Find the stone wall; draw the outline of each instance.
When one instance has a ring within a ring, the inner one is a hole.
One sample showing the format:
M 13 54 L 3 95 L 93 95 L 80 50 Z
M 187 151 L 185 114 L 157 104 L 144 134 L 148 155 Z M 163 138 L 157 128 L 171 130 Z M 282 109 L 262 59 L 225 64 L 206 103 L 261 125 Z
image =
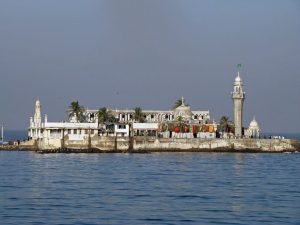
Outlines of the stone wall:
M 270 152 L 296 151 L 300 147 L 299 142 L 287 139 L 280 140 L 276 139 L 201 139 L 167 138 L 145 137 L 136 137 L 132 138 L 126 137 L 117 137 L 101 136 L 103 137 L 96 136 L 82 140 L 69 140 L 66 135 L 64 142 L 60 139 L 41 139 L 37 141 L 38 150 L 65 149 L 78 149 L 76 150 L 95 149 L 98 151 L 123 151 L 179 151 L 247 151 Z
M 206 151 L 223 150 L 252 151 L 277 152 L 286 151 L 293 151 L 297 150 L 294 146 L 292 140 L 286 139 L 282 140 L 266 139 L 158 139 L 153 142 L 145 140 L 142 142 L 140 141 L 135 143 L 134 148 L 136 150 L 167 150 L 194 150 L 199 151 L 204 150 Z

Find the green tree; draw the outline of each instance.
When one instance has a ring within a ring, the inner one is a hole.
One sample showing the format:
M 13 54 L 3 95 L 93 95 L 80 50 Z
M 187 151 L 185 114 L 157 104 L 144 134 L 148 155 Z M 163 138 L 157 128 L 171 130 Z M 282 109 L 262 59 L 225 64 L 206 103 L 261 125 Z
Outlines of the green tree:
M 229 117 L 225 116 L 222 116 L 220 119 L 219 124 L 220 124 L 219 126 L 221 131 L 224 132 L 229 132 L 231 128 L 232 129 L 233 127 L 233 123 L 234 122 L 230 121 Z
M 142 122 L 141 123 L 145 121 L 145 117 L 144 119 L 145 114 L 143 113 L 142 108 L 138 107 L 137 107 L 133 109 L 134 111 L 134 120 L 138 122 Z
M 68 113 L 69 119 L 74 118 L 75 118 L 76 123 L 77 122 L 84 122 L 86 119 L 84 114 L 85 110 L 85 108 L 84 107 L 80 105 L 78 101 L 73 101 L 68 108 Z
M 97 113 L 98 118 L 98 122 L 99 124 L 103 124 L 109 122 L 115 122 L 116 120 L 111 111 L 106 108 L 107 107 L 103 107 L 99 109 Z

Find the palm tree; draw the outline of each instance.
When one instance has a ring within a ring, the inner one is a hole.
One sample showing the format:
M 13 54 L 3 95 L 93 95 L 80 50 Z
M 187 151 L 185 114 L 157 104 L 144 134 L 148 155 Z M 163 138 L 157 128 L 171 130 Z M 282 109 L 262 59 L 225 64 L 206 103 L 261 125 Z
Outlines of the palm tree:
M 75 118 L 76 123 L 77 122 L 84 122 L 85 120 L 85 114 L 84 116 L 85 109 L 82 105 L 81 107 L 78 101 L 73 101 L 68 108 L 68 113 L 69 119 L 74 118 Z
M 184 104 L 184 105 L 188 106 L 189 105 L 184 102 L 184 98 L 183 97 L 181 98 L 176 100 L 174 104 L 173 109 L 174 109 Z
M 109 110 L 105 107 L 103 107 L 99 109 L 97 113 L 98 117 L 98 123 L 103 124 L 107 122 L 115 122 L 115 118 L 110 110 Z
M 229 119 L 230 118 L 226 116 L 222 116 L 220 119 L 220 123 L 219 121 L 221 131 L 224 132 L 229 132 L 229 131 L 233 126 L 232 120 L 231 122 Z
M 142 112 L 142 108 L 138 107 L 137 107 L 133 109 L 134 111 L 134 120 L 142 123 L 143 122 L 145 121 L 145 117 L 144 119 L 145 114 Z

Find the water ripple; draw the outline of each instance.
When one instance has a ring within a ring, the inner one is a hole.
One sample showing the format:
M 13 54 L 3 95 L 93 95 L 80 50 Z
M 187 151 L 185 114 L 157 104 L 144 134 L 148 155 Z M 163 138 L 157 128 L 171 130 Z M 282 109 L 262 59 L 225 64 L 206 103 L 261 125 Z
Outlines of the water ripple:
M 42 155 L 26 152 L 0 152 L 0 218 L 1 224 L 15 225 L 22 224 L 161 224 L 300 224 L 300 154 L 268 154 L 184 153 L 125 154 L 56 154 Z

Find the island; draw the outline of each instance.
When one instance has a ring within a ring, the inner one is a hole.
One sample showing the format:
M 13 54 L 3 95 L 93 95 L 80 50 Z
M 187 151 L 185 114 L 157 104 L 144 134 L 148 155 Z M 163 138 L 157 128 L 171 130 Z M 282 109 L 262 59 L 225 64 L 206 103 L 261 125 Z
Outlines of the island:
M 76 101 L 72 102 L 68 110 L 69 116 L 69 121 L 57 122 L 49 122 L 46 114 L 43 121 L 41 114 L 41 103 L 38 99 L 35 104 L 35 111 L 34 116 L 30 118 L 30 124 L 28 130 L 28 140 L 20 144 L 19 148 L 32 150 L 40 153 L 63 152 L 128 152 L 133 153 L 156 152 L 277 152 L 297 152 L 300 148 L 300 143 L 296 140 L 282 138 L 278 139 L 273 139 L 269 137 L 262 137 L 260 126 L 254 117 L 247 129 L 243 125 L 243 107 L 245 99 L 244 85 L 238 69 L 237 75 L 234 81 L 233 88 L 231 95 L 233 102 L 234 121 L 231 122 L 228 117 L 224 116 L 217 122 L 211 119 L 209 110 L 192 110 L 183 97 L 177 100 L 173 108 L 169 110 L 143 110 L 139 107 L 132 109 L 109 109 L 105 107 L 95 110 L 86 109 Z

